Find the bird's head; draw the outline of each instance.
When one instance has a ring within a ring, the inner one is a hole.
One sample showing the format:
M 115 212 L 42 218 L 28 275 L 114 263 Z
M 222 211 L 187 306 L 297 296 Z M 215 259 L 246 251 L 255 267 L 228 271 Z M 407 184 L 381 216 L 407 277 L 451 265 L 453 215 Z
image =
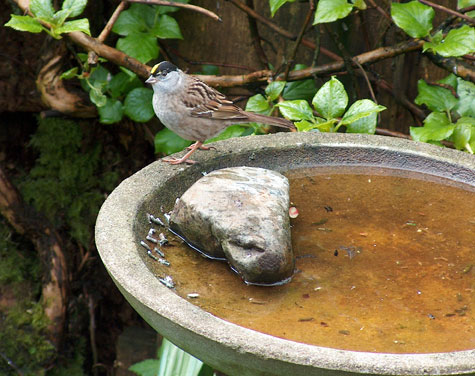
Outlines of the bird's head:
M 173 64 L 167 61 L 164 61 L 158 64 L 157 64 L 151 69 L 149 78 L 144 82 L 151 84 L 154 88 L 157 85 L 162 88 L 171 88 L 178 84 L 180 77 L 181 71 Z

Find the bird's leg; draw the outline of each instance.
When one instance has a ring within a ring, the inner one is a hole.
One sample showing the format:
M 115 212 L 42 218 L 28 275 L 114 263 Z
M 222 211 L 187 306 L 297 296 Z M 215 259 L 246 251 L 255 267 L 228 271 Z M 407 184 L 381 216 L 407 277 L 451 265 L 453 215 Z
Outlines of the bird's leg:
M 216 148 L 212 146 L 208 146 L 200 145 L 199 148 L 201 150 L 209 150 L 213 149 L 216 150 Z M 196 143 L 192 145 L 187 147 L 186 149 L 188 150 L 192 150 L 195 147 Z
M 163 158 L 162 161 L 172 164 L 178 164 L 185 163 L 192 164 L 196 163 L 196 161 L 187 159 L 198 149 L 200 149 L 203 143 L 201 141 L 197 141 L 196 143 L 192 145 L 188 148 L 190 150 L 181 158 Z

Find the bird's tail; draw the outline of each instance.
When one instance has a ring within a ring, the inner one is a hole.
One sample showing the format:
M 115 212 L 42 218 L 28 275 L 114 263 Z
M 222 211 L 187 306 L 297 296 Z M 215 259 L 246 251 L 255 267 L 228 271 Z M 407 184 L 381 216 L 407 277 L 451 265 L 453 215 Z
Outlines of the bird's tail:
M 290 121 L 283 118 L 269 116 L 253 113 L 249 113 L 248 111 L 249 119 L 250 121 L 255 122 L 262 123 L 279 127 L 291 129 L 291 130 L 296 131 L 296 128 L 294 124 Z

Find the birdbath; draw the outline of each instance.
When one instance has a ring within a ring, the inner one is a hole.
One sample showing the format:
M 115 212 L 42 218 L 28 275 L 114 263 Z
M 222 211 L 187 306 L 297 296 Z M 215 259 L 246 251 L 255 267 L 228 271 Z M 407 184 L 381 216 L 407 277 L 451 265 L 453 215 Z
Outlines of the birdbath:
M 149 267 L 145 249 L 140 244 L 150 227 L 147 215 L 170 210 L 178 197 L 205 173 L 225 167 L 240 166 L 262 167 L 285 173 L 294 169 L 327 166 L 357 167 L 372 166 L 425 174 L 443 178 L 475 188 L 475 158 L 469 154 L 411 141 L 380 136 L 310 133 L 280 133 L 266 136 L 252 136 L 221 141 L 213 144 L 216 150 L 198 151 L 195 156 L 198 164 L 173 166 L 160 161 L 156 161 L 122 182 L 110 195 L 101 208 L 96 225 L 96 243 L 101 257 L 111 277 L 121 292 L 138 313 L 158 332 L 181 348 L 217 369 L 229 375 L 345 375 L 367 374 L 388 375 L 459 375 L 475 373 L 475 341 L 472 349 L 434 353 L 384 353 L 346 350 L 307 344 L 281 338 L 244 327 L 222 319 L 200 308 L 188 299 L 180 297 L 175 290 L 165 286 Z

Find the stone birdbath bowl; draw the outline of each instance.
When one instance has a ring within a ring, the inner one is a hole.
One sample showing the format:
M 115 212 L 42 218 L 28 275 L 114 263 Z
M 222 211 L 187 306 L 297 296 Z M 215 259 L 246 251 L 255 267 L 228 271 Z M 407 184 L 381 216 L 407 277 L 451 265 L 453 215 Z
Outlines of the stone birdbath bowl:
M 367 374 L 390 375 L 458 375 L 475 373 L 475 349 L 455 352 L 410 354 L 373 353 L 342 350 L 305 344 L 279 338 L 239 326 L 214 316 L 180 297 L 171 289 L 164 286 L 146 265 L 140 241 L 150 226 L 146 213 L 160 213 L 160 207 L 170 210 L 178 197 L 206 172 L 226 167 L 237 166 L 261 167 L 283 172 L 297 168 L 327 166 L 378 166 L 419 172 L 446 178 L 475 186 L 475 157 L 469 154 L 406 140 L 377 136 L 310 133 L 281 133 L 273 135 L 238 138 L 215 143 L 216 150 L 197 152 L 194 157 L 199 163 L 189 166 L 171 166 L 160 161 L 154 162 L 121 183 L 106 200 L 100 211 L 96 226 L 96 243 L 103 262 L 116 285 L 135 310 L 158 332 L 186 351 L 228 375 L 346 375 Z

